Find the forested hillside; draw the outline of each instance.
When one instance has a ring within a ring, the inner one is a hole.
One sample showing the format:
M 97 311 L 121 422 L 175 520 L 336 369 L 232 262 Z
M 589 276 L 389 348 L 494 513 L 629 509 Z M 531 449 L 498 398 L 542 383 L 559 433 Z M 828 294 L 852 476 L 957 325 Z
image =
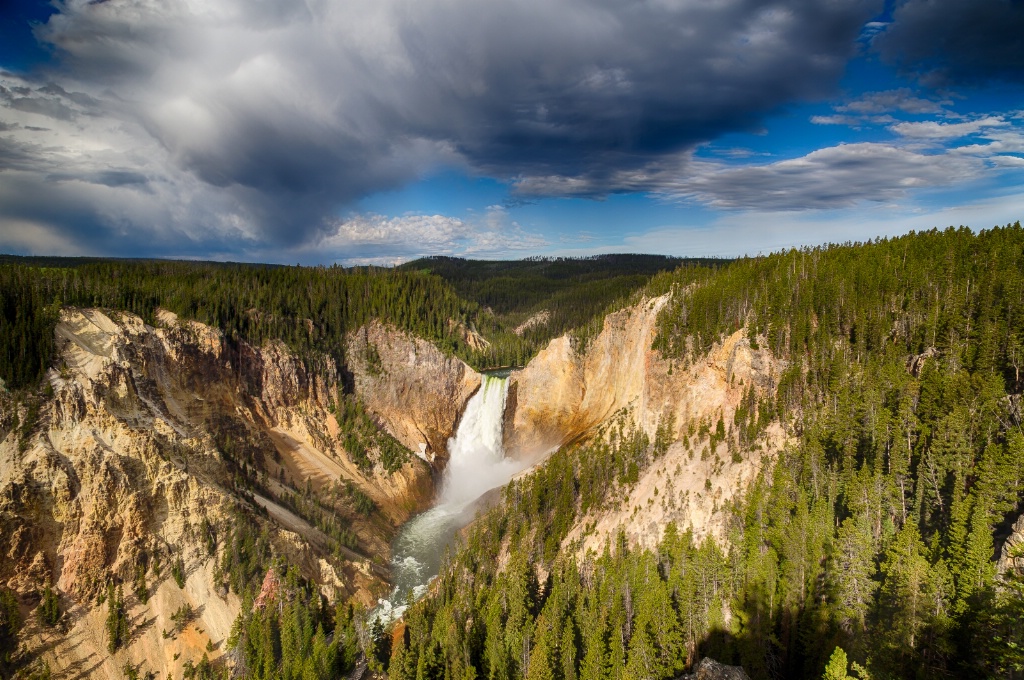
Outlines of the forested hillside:
M 974 234 L 965 227 L 867 243 L 811 248 L 738 261 L 718 270 L 688 265 L 651 282 L 650 292 L 675 291 L 662 315 L 657 348 L 681 362 L 692 361 L 727 334 L 746 327 L 751 343 L 764 343 L 789 364 L 773 398 L 753 399 L 721 433 L 729 441 L 748 436 L 767 420 L 779 419 L 795 443 L 764 468 L 740 503 L 732 505 L 726 539 L 696 541 L 687 527 L 669 526 L 657 551 L 634 550 L 620 538 L 613 550 L 576 561 L 574 547 L 560 545 L 570 526 L 592 506 L 611 501 L 665 451 L 665 442 L 613 429 L 605 438 L 559 450 L 539 471 L 506 489 L 503 502 L 476 524 L 427 597 L 408 612 L 390 663 L 390 678 L 528 678 L 673 677 L 702 656 L 742 665 L 753 678 L 820 678 L 839 647 L 849 656 L 851 675 L 862 678 L 1022 677 L 1024 618 L 1020 576 L 997 577 L 996 558 L 1024 497 L 1024 434 L 1021 415 L 1022 351 L 1024 344 L 1024 231 L 1019 224 Z
M 330 354 L 343 365 L 344 334 L 376 318 L 423 338 L 479 368 L 502 365 L 521 365 L 552 337 L 597 319 L 607 306 L 645 284 L 654 273 L 672 268 L 680 261 L 656 256 L 603 256 L 591 259 L 490 262 L 432 258 L 397 268 L 296 267 L 199 262 L 0 256 L 0 377 L 10 388 L 21 388 L 39 380 L 53 356 L 53 330 L 61 305 L 100 307 L 136 313 L 152 323 L 157 307 L 218 328 L 231 337 L 258 345 L 267 339 L 279 339 L 303 354 L 313 350 Z M 518 335 L 511 329 L 541 306 L 551 311 L 552 320 Z M 484 340 L 474 343 L 474 333 Z
M 605 313 L 616 306 L 621 306 L 629 296 L 645 286 L 655 274 L 670 272 L 681 265 L 713 269 L 728 262 L 714 258 L 684 259 L 654 255 L 615 254 L 578 258 L 532 258 L 514 261 L 489 261 L 442 257 L 423 258 L 402 265 L 400 269 L 434 273 L 452 285 L 461 298 L 475 302 L 493 314 L 502 328 L 518 330 L 530 356 L 554 338 L 575 329 L 582 338 L 599 329 Z M 505 336 L 497 339 L 498 343 L 509 342 L 516 347 L 518 338 Z
M 755 448 L 768 426 L 784 428 L 792 445 L 765 461 L 753 484 L 728 508 L 724 535 L 698 539 L 689 526 L 669 525 L 653 551 L 630 545 L 623 532 L 602 554 L 584 554 L 566 538 L 594 530 L 582 524 L 598 510 L 616 505 L 673 446 L 666 427 L 651 436 L 611 421 L 594 437 L 562 448 L 531 474 L 511 484 L 496 504 L 468 530 L 426 598 L 410 608 L 393 632 L 362 627 L 363 615 L 344 605 L 328 607 L 309 584 L 273 560 L 264 540 L 238 523 L 219 562 L 245 603 L 229 643 L 236 669 L 254 677 L 335 677 L 364 653 L 371 669 L 395 679 L 676 677 L 705 656 L 744 666 L 752 678 L 821 678 L 827 666 L 856 678 L 1024 677 L 1024 580 L 1012 571 L 1000 576 L 996 561 L 1024 499 L 1024 425 L 1021 411 L 1024 359 L 1024 231 L 1019 224 L 975 233 L 963 227 L 865 243 L 809 248 L 731 262 L 691 261 L 658 275 L 659 261 L 634 265 L 633 274 L 588 278 L 588 261 L 570 261 L 564 287 L 547 290 L 561 262 L 525 263 L 506 278 L 502 263 L 421 262 L 400 271 L 323 269 L 151 262 L 19 263 L 0 266 L 4 381 L 14 387 L 34 384 L 48 364 L 53 323 L 61 303 L 132 310 L 150 319 L 158 306 L 224 328 L 229 336 L 254 341 L 278 337 L 300 351 L 341 356 L 344 333 L 377 316 L 482 365 L 523 361 L 558 324 L 580 328 L 628 296 L 673 294 L 660 313 L 655 349 L 678 368 L 696 362 L 726 337 L 742 330 L 752 347 L 768 348 L 784 367 L 772 391 L 749 391 L 732 418 L 688 430 L 685 448 L 689 452 Z M 510 330 L 546 306 L 551 315 L 544 329 Z M 206 664 L 189 677 L 225 677 L 226 666 Z M 270 583 L 279 595 L 278 606 L 257 605 Z M 480 333 L 493 344 L 471 346 L 466 330 Z
M 496 330 L 474 304 L 463 300 L 439 277 L 413 272 L 377 269 L 312 268 L 230 264 L 147 261 L 85 261 L 51 258 L 40 264 L 30 257 L 26 263 L 0 264 L 0 377 L 13 389 L 38 381 L 53 356 L 53 329 L 61 305 L 99 307 L 134 312 L 152 323 L 156 309 L 163 307 L 186 319 L 193 319 L 223 330 L 229 339 L 243 339 L 257 346 L 267 339 L 280 339 L 304 355 L 313 350 L 330 354 L 343 365 L 344 334 L 376 318 L 427 339 L 473 363 L 489 363 L 493 358 L 468 346 L 459 329 L 461 324 L 471 324 L 488 333 Z

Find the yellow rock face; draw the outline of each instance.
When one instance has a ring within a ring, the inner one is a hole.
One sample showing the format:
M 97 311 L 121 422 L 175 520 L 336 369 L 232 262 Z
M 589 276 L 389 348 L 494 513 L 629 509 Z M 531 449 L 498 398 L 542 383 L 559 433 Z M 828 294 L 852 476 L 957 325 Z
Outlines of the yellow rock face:
M 447 459 L 447 442 L 454 432 L 459 418 L 468 400 L 480 386 L 481 376 L 460 360 L 446 356 L 430 343 L 395 330 L 376 321 L 350 335 L 346 351 L 356 393 L 376 419 L 405 446 L 415 452 L 421 452 L 426 460 L 442 465 Z
M 736 461 L 725 442 L 714 451 L 706 450 L 708 439 L 684 438 L 705 422 L 713 427 L 721 417 L 728 424 L 749 387 L 761 395 L 773 393 L 780 366 L 767 350 L 753 350 L 741 329 L 723 340 L 705 356 L 693 357 L 687 365 L 667 360 L 652 348 L 658 314 L 670 297 L 666 295 L 644 301 L 606 317 L 601 333 L 585 349 L 575 350 L 569 337 L 557 338 L 522 370 L 512 374 L 506 417 L 506 450 L 512 455 L 538 461 L 562 444 L 603 435 L 604 426 L 615 420 L 627 428 L 642 429 L 653 441 L 660 425 L 668 428 L 669 452 L 648 470 L 615 510 L 584 518 L 565 541 L 583 538 L 584 549 L 599 549 L 622 528 L 634 544 L 655 545 L 669 520 L 683 528 L 693 527 L 698 536 L 720 531 L 718 510 L 754 477 L 765 459 L 785 444 L 785 434 L 777 424 L 771 426 L 760 450 L 744 453 Z
M 333 407 L 342 376 L 332 360 L 323 357 L 312 371 L 283 344 L 272 342 L 260 347 L 228 342 L 218 330 L 161 311 L 156 329 L 134 315 L 66 308 L 56 329 L 60 354 L 48 376 L 54 394 L 41 405 L 37 424 L 27 439 L 12 428 L 0 431 L 0 583 L 21 593 L 27 606 L 47 582 L 56 585 L 68 614 L 66 632 L 38 628 L 32 616 L 26 633 L 29 647 L 42 647 L 52 670 L 120 679 L 124 662 L 141 663 L 160 677 L 180 676 L 185 660 L 199 661 L 209 641 L 221 655 L 240 603 L 224 587 L 202 533 L 211 526 L 221 551 L 236 507 L 251 508 L 252 521 L 271 529 L 273 547 L 333 597 L 335 590 L 370 605 L 384 589 L 389 543 L 397 525 L 430 503 L 433 493 L 431 466 L 414 456 L 395 473 L 357 468 L 343 449 Z M 479 377 L 459 361 L 446 358 L 428 344 L 374 325 L 362 334 L 377 345 L 385 372 L 369 377 L 356 366 L 356 388 L 380 423 L 415 452 L 422 440 L 432 452 L 442 449 Z M 338 506 L 358 541 L 357 550 L 328 551 L 326 535 L 283 506 L 289 490 L 310 487 L 329 503 L 340 497 L 347 482 L 372 499 L 379 510 L 368 518 Z M 140 630 L 129 646 L 112 657 L 107 654 L 102 622 L 106 609 L 95 600 L 110 578 L 123 582 L 131 617 Z M 137 564 L 161 560 L 160 575 L 147 571 L 150 598 L 144 605 L 130 594 Z M 161 634 L 172 627 L 170 613 L 187 602 L 199 613 L 194 625 L 171 640 Z M 171 560 L 181 557 L 187 573 L 186 587 L 180 590 L 171 578 Z M 14 401 L 0 391 L 0 424 L 13 422 Z M 259 480 L 260 487 L 245 492 L 237 485 L 240 465 Z

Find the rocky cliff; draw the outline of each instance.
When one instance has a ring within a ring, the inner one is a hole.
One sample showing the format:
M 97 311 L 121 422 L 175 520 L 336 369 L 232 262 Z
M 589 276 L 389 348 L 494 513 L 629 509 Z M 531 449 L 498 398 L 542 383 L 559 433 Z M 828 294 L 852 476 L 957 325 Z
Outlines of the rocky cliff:
M 139 664 L 163 677 L 180 674 L 183 662 L 221 655 L 240 604 L 218 569 L 233 529 L 241 523 L 257 533 L 266 530 L 275 553 L 284 556 L 332 598 L 336 593 L 371 603 L 385 586 L 388 545 L 396 526 L 429 503 L 433 492 L 431 467 L 413 455 L 390 473 L 375 458 L 358 465 L 346 451 L 335 410 L 342 373 L 327 356 L 302 361 L 279 342 L 258 347 L 227 341 L 220 331 L 161 312 L 157 328 L 132 315 L 66 308 L 57 327 L 59 355 L 48 377 L 47 394 L 20 404 L 5 393 L 0 404 L 0 583 L 18 592 L 27 615 L 45 584 L 56 586 L 65 615 L 58 628 L 41 628 L 30 615 L 27 637 L 54 669 L 78 675 L 121 678 L 124 663 Z M 350 346 L 373 341 L 383 369 L 377 373 L 354 361 L 356 391 L 382 426 L 415 451 L 422 441 L 431 453 L 442 449 L 474 384 L 474 374 L 423 343 L 376 325 L 354 335 Z M 96 602 L 108 580 L 124 583 L 128 594 L 141 578 L 147 597 L 129 596 L 133 635 L 127 648 L 108 656 L 102 623 L 105 609 Z M 169 616 L 185 603 L 195 608 L 197 619 L 169 641 L 164 633 L 174 628 Z M 450 398 L 435 409 L 429 399 L 439 385 L 450 389 Z M 184 588 L 171 579 L 171 566 L 181 560 Z
M 427 341 L 405 334 L 375 321 L 349 336 L 346 351 L 347 363 L 351 374 L 355 392 L 373 415 L 406 447 L 441 467 L 448 458 L 447 443 L 468 400 L 480 386 L 481 376 L 460 360 L 444 354 Z
M 749 676 L 745 672 L 742 667 L 725 665 L 709 658 L 705 658 L 697 665 L 694 673 L 680 676 L 677 680 L 749 680 Z
M 1024 515 L 1020 515 L 1012 526 L 1010 535 L 1005 540 L 1001 548 L 997 562 L 997 570 L 1001 575 L 1012 568 L 1019 572 L 1024 571 Z
M 616 510 L 584 519 L 566 542 L 585 537 L 584 547 L 598 549 L 621 527 L 635 544 L 655 545 L 668 521 L 675 521 L 682 527 L 693 526 L 698 536 L 720 530 L 717 510 L 744 487 L 760 468 L 764 455 L 780 449 L 786 437 L 777 423 L 769 427 L 761 448 L 739 451 L 734 438 L 727 436 L 713 442 L 706 432 L 714 430 L 718 420 L 730 425 L 744 396 L 752 392 L 757 396 L 773 395 L 781 364 L 764 349 L 754 349 L 742 329 L 720 342 L 705 356 L 696 357 L 685 366 L 668 361 L 652 348 L 658 314 L 668 300 L 667 295 L 647 300 L 607 316 L 601 332 L 581 349 L 568 335 L 555 339 L 530 364 L 512 375 L 506 418 L 506 448 L 511 454 L 536 460 L 560 445 L 582 438 L 600 436 L 614 420 L 620 427 L 642 429 L 653 441 L 661 427 L 670 444 L 668 453 L 647 471 Z
M 511 377 L 506 448 L 515 455 L 529 456 L 558 446 L 589 432 L 621 410 L 628 412 L 631 421 L 652 435 L 660 422 L 674 419 L 675 434 L 684 431 L 688 423 L 727 408 L 735 409 L 744 390 L 736 388 L 753 385 L 760 390 L 772 391 L 778 365 L 766 350 L 754 350 L 741 331 L 736 333 L 685 369 L 679 369 L 652 348 L 658 314 L 669 298 L 666 294 L 606 316 L 602 332 L 580 351 L 570 336 L 557 338 L 530 363 Z

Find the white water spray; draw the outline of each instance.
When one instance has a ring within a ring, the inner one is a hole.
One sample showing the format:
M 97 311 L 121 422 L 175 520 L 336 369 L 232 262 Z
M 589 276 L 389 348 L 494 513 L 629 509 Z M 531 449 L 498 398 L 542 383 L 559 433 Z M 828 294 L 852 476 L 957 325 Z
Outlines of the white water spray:
M 520 468 L 515 462 L 505 459 L 502 445 L 504 410 L 508 386 L 507 378 L 484 375 L 477 393 L 470 399 L 455 435 L 448 443 L 449 460 L 445 472 L 440 500 L 440 505 L 464 505 L 479 498 L 485 492 L 505 483 Z
M 381 599 L 375 615 L 389 621 L 402 615 L 409 601 L 419 598 L 439 571 L 445 550 L 460 529 L 473 519 L 473 502 L 488 491 L 504 484 L 515 474 L 524 468 L 523 464 L 505 458 L 502 445 L 504 411 L 508 382 L 505 376 L 484 375 L 479 390 L 470 399 L 454 436 L 448 442 L 449 461 L 444 473 L 437 505 L 406 523 L 401 529 L 392 546 L 392 577 L 394 588 L 388 599 Z

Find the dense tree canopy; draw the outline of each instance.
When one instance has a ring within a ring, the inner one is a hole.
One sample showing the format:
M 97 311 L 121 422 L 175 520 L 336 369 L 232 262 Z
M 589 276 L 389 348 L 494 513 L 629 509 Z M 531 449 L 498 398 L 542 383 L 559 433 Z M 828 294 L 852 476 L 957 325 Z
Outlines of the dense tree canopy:
M 731 506 L 728 539 L 695 541 L 690 532 L 670 525 L 657 551 L 631 550 L 621 537 L 610 550 L 577 563 L 562 544 L 569 528 L 589 507 L 617 501 L 664 444 L 618 430 L 602 441 L 562 449 L 534 474 L 506 489 L 503 502 L 478 522 L 426 598 L 406 613 L 407 629 L 392 661 L 393 678 L 672 677 L 703 655 L 743 665 L 754 678 L 816 678 L 850 668 L 875 678 L 1022 677 L 1020 578 L 1000 587 L 994 562 L 998 546 L 1021 509 L 1024 474 L 1020 360 L 1024 329 L 1024 232 L 1018 224 L 975 234 L 965 228 L 914 234 L 892 240 L 809 249 L 738 261 L 720 269 L 686 266 L 652 281 L 648 292 L 676 291 L 661 319 L 657 348 L 683 362 L 693 358 L 733 331 L 744 328 L 753 343 L 765 343 L 788 365 L 774 398 L 752 399 L 742 420 L 757 423 L 766 412 L 786 425 L 795 443 L 767 466 L 739 502 Z M 737 422 L 725 428 L 725 437 L 740 446 L 744 434 Z
M 150 261 L 105 261 L 80 264 L 76 266 L 40 267 L 29 264 L 0 264 L 0 308 L 3 312 L 0 342 L 0 376 L 14 389 L 36 381 L 52 359 L 52 328 L 61 305 L 98 307 L 135 312 L 151 323 L 158 307 L 221 329 L 230 341 L 241 339 L 257 345 L 268 339 L 280 339 L 300 353 L 323 352 L 343 361 L 344 333 L 376 318 L 429 339 L 447 351 L 472 359 L 472 351 L 459 336 L 457 323 L 472 323 L 478 314 L 475 305 L 463 301 L 439 278 L 421 273 L 370 269 L 316 268 Z
M 445 257 L 424 258 L 402 265 L 401 269 L 431 272 L 449 282 L 461 297 L 478 304 L 495 318 L 500 328 L 515 329 L 535 315 L 547 312 L 547 320 L 521 329 L 521 338 L 508 333 L 497 335 L 493 340 L 500 346 L 524 345 L 527 358 L 554 338 L 572 330 L 582 340 L 599 330 L 605 313 L 624 304 L 629 297 L 643 289 L 654 275 L 671 271 L 684 263 L 692 267 L 715 268 L 728 261 L 710 258 L 684 259 L 653 255 L 615 254 L 579 258 L 532 258 L 515 261 L 484 261 Z
M 587 323 L 614 301 L 645 284 L 655 272 L 671 268 L 678 261 L 652 256 L 605 256 L 601 259 L 489 263 L 439 258 L 418 261 L 397 269 L 324 267 L 296 267 L 199 262 L 110 260 L 86 258 L 21 258 L 0 255 L 0 378 L 13 390 L 34 384 L 51 364 L 53 351 L 53 329 L 63 305 L 131 311 L 151 323 L 158 307 L 218 328 L 232 341 L 241 339 L 257 345 L 268 339 L 280 339 L 300 353 L 323 352 L 344 363 L 344 335 L 375 318 L 426 339 L 478 367 L 522 364 L 550 338 Z M 519 336 L 510 331 L 534 309 L 545 306 L 553 312 L 554 320 Z M 468 333 L 479 333 L 489 344 L 470 344 Z

